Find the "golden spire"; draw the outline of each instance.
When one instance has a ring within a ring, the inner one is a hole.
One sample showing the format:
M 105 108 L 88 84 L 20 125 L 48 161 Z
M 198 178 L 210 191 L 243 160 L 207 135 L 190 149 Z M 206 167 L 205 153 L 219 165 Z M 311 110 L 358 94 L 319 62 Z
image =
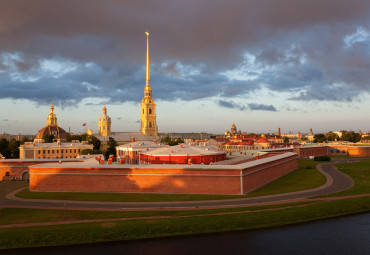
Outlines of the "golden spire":
M 147 47 L 146 62 L 146 85 L 150 85 L 150 77 L 149 62 L 149 33 L 147 30 L 145 33 L 147 36 Z
M 56 116 L 53 111 L 54 109 L 53 103 L 51 100 L 50 112 L 47 118 L 47 126 L 53 125 L 57 125 L 57 120 Z
M 54 108 L 53 105 L 53 101 L 51 101 L 50 112 L 51 113 L 53 113 Z

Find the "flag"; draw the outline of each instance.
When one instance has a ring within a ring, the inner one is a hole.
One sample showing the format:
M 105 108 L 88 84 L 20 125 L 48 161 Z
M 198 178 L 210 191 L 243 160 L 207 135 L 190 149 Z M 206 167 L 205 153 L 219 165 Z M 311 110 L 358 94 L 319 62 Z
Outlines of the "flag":
M 85 123 L 83 124 L 82 125 L 82 126 L 86 126 L 86 123 Z

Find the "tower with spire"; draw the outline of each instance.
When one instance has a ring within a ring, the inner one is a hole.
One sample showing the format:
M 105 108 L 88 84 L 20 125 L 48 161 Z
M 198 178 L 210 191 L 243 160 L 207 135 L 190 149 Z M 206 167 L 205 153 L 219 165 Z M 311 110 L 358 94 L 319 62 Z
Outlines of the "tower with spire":
M 47 118 L 47 126 L 49 126 L 53 125 L 57 126 L 57 118 L 54 112 L 54 108 L 53 103 L 51 100 L 50 112 Z
M 43 142 L 44 136 L 47 135 L 53 136 L 53 139 L 62 141 L 66 139 L 67 135 L 66 131 L 62 128 L 58 126 L 56 114 L 54 112 L 54 108 L 53 103 L 51 100 L 50 111 L 50 112 L 47 117 L 47 122 L 45 127 L 39 130 L 36 136 L 34 141 L 38 143 L 39 142 Z
M 111 133 L 111 119 L 107 114 L 107 109 L 105 105 L 104 105 L 103 109 L 103 113 L 99 119 L 98 126 L 99 124 L 99 134 L 104 137 L 109 136 Z
M 156 105 L 153 98 L 152 97 L 152 90 L 150 84 L 150 80 L 149 57 L 149 32 L 145 32 L 147 37 L 147 42 L 146 65 L 146 83 L 144 91 L 144 99 L 143 97 L 140 107 L 141 105 L 141 114 L 140 119 L 141 123 L 140 132 L 143 134 L 147 135 L 156 136 L 157 138 L 158 128 L 156 122 Z

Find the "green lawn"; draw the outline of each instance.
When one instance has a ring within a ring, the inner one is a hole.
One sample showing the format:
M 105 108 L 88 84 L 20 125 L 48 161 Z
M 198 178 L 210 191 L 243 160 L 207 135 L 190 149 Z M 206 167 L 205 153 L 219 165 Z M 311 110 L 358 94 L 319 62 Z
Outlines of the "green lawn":
M 0 201 L 6 199 L 6 195 L 15 190 L 28 186 L 28 183 L 23 181 L 0 181 Z
M 71 200 L 82 201 L 99 201 L 122 202 L 148 202 L 171 201 L 189 201 L 212 200 L 229 199 L 251 197 L 284 193 L 297 191 L 314 188 L 323 185 L 325 182 L 325 177 L 316 170 L 316 165 L 324 162 L 315 162 L 311 160 L 298 160 L 299 168 L 293 172 L 288 174 L 277 180 L 249 194 L 243 196 L 239 195 L 205 195 L 183 194 L 154 194 L 132 193 L 93 193 L 71 192 L 32 192 L 28 190 L 24 190 L 17 194 L 18 197 L 33 199 Z
M 62 245 L 84 243 L 101 242 L 158 237 L 191 234 L 197 234 L 246 229 L 250 229 L 283 225 L 319 219 L 343 215 L 351 213 L 370 211 L 370 197 L 357 198 L 314 204 L 303 207 L 296 207 L 272 211 L 255 212 L 221 215 L 209 216 L 197 216 L 182 218 L 158 219 L 135 220 L 91 223 L 22 228 L 0 229 L 0 248 L 13 248 L 43 246 Z
M 78 220 L 110 219 L 157 216 L 172 216 L 195 215 L 199 215 L 229 212 L 251 211 L 268 209 L 307 204 L 318 203 L 314 201 L 310 202 L 301 202 L 263 206 L 229 208 L 216 209 L 198 210 L 190 210 L 180 211 L 176 210 L 168 211 L 98 211 L 76 210 L 62 210 L 40 209 L 18 208 L 6 208 L 0 209 L 0 225 L 48 222 L 58 222 Z
M 337 169 L 350 176 L 353 180 L 355 184 L 351 189 L 342 192 L 329 195 L 330 196 L 343 196 L 361 194 L 370 194 L 370 159 L 368 160 L 362 161 L 348 164 L 348 163 L 336 165 Z
M 326 179 L 324 175 L 317 171 L 316 165 L 322 163 L 328 163 L 324 162 L 309 160 L 301 159 L 298 160 L 299 168 L 293 172 L 290 173 L 269 184 L 254 191 L 248 194 L 248 197 L 261 196 L 292 192 L 310 189 L 318 187 L 326 183 Z

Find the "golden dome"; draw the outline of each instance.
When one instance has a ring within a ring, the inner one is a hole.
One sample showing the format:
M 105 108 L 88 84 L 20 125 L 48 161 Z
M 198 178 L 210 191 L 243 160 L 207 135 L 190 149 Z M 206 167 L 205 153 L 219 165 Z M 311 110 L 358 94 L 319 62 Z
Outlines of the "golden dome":
M 90 129 L 87 130 L 87 135 L 89 136 L 93 135 L 93 131 Z

